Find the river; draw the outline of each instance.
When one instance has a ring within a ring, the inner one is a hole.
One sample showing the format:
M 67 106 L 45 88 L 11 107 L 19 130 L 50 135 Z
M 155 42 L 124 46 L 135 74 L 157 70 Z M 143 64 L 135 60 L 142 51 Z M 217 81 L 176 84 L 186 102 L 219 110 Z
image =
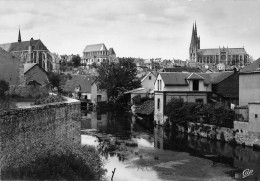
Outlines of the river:
M 165 128 L 158 126 L 153 126 L 152 120 L 148 118 L 141 119 L 137 118 L 130 113 L 124 112 L 96 112 L 82 112 L 81 127 L 81 145 L 94 145 L 100 152 L 104 161 L 104 166 L 107 170 L 106 176 L 109 181 L 113 175 L 114 180 L 134 181 L 169 180 L 260 180 L 260 152 L 248 147 L 235 146 L 217 141 L 208 140 L 204 138 L 200 138 L 177 132 L 173 133 Z M 115 170 L 114 175 L 111 173 Z

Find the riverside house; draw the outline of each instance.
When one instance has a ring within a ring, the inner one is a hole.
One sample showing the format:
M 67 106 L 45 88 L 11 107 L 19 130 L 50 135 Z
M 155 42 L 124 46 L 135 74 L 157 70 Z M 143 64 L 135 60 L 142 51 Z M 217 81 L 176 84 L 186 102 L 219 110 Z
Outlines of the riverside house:
M 235 107 L 236 117 L 236 121 L 234 121 L 234 129 L 238 130 L 242 132 L 255 132 L 260 133 L 260 57 L 259 59 L 255 61 L 251 64 L 245 67 L 240 71 L 239 76 L 239 107 Z
M 124 94 L 130 94 L 131 103 L 133 103 L 133 97 L 138 96 L 136 95 L 140 95 L 142 97 L 148 97 L 146 96 L 152 97 L 154 89 L 154 85 L 156 78 L 156 77 L 153 72 L 149 71 L 151 72 L 149 72 L 142 78 L 141 79 L 141 87 L 136 89 L 125 92 Z
M 70 95 L 74 98 L 81 99 L 86 99 L 91 100 L 91 83 L 92 83 L 94 79 L 92 76 L 80 75 L 71 75 L 72 78 L 69 81 L 68 79 L 64 87 L 64 91 L 68 94 L 72 94 Z
M 72 75 L 72 76 L 71 80 L 67 80 L 67 81 L 64 87 L 64 91 L 68 94 L 70 94 L 73 98 L 80 99 L 85 99 L 90 101 L 93 103 L 95 103 L 103 101 L 107 101 L 107 96 L 106 92 L 102 91 L 97 88 L 96 79 L 96 77 L 94 76 L 82 75 Z
M 157 123 L 161 124 L 165 121 L 164 110 L 167 102 L 173 98 L 181 99 L 185 102 L 193 102 L 205 104 L 205 103 L 222 101 L 229 101 L 223 97 L 224 93 L 233 97 L 237 96 L 238 93 L 234 91 L 226 92 L 222 89 L 232 90 L 230 89 L 238 89 L 238 86 L 234 86 L 234 84 L 237 85 L 238 79 L 234 79 L 230 78 L 235 72 L 228 72 L 206 73 L 199 73 L 195 72 L 191 73 L 185 72 L 160 72 L 155 82 L 154 94 L 155 106 L 154 114 L 154 118 Z

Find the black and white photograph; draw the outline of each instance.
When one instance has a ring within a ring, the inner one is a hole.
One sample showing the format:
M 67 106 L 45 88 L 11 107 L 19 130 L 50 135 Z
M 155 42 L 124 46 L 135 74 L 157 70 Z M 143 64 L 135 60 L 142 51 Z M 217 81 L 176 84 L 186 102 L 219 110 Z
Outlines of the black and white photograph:
M 0 0 L 0 181 L 26 181 L 30 180 L 95 181 L 260 181 L 260 0 Z

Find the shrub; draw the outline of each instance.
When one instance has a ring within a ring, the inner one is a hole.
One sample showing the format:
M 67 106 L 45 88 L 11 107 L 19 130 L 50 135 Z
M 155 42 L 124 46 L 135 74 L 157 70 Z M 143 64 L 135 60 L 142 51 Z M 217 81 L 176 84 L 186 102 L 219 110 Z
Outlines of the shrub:
M 95 148 L 87 146 L 82 147 L 74 145 L 75 146 L 70 146 L 66 145 L 59 148 L 52 147 L 41 152 L 35 159 L 29 160 L 24 160 L 21 165 L 14 164 L 6 166 L 2 169 L 2 178 L 5 180 L 21 180 L 19 179 L 28 180 L 94 180 L 99 179 L 103 176 L 105 172 L 102 166 L 102 161 Z
M 44 96 L 39 98 L 34 101 L 34 105 L 48 104 L 49 103 L 61 102 L 65 100 L 62 96 L 57 96 L 51 95 L 46 97 Z
M 171 99 L 167 104 L 166 106 L 165 113 L 169 120 L 173 120 L 174 123 L 180 123 L 185 124 L 182 122 L 199 122 L 205 124 L 210 124 L 218 126 L 225 127 L 233 128 L 233 123 L 235 116 L 235 112 L 232 110 L 223 106 L 221 103 L 213 104 L 207 104 L 189 103 L 185 103 L 180 99 Z
M 225 142 L 225 137 L 223 132 L 221 132 L 220 137 L 220 141 Z
M 3 80 L 0 80 L 0 99 L 5 97 L 6 92 L 9 90 L 9 83 Z

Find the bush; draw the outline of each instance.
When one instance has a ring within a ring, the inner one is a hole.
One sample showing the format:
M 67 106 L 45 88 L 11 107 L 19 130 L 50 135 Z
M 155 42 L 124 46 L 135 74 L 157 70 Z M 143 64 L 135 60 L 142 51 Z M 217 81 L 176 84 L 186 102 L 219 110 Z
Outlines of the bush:
M 9 89 L 9 83 L 3 80 L 0 80 L 0 100 L 2 98 L 3 99 L 5 97 L 6 93 Z
M 233 128 L 233 122 L 235 118 L 235 112 L 219 103 L 215 104 L 208 104 L 188 103 L 184 103 L 183 100 L 179 99 L 172 99 L 167 103 L 165 111 L 166 116 L 173 122 L 179 124 L 185 122 L 199 122 L 203 124 L 210 124 L 222 127 L 226 127 Z
M 38 105 L 52 103 L 65 101 L 65 99 L 61 96 L 57 96 L 51 95 L 46 97 L 44 96 L 39 98 L 34 101 L 34 105 Z
M 46 149 L 34 159 L 30 160 L 25 160 L 22 164 L 18 165 L 14 164 L 6 166 L 2 170 L 2 179 L 7 180 L 63 180 L 94 180 L 99 179 L 103 176 L 105 172 L 102 166 L 102 161 L 95 148 L 87 146 L 82 147 L 80 146 L 70 146 L 66 145 L 59 148 L 52 147 L 51 149 Z

